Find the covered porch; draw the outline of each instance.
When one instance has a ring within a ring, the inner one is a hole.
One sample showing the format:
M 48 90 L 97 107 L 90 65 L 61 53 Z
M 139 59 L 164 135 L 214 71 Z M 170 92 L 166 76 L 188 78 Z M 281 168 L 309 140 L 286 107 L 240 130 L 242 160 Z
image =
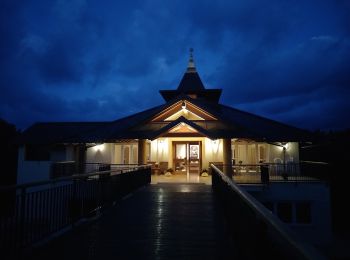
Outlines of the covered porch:
M 86 171 L 93 170 L 90 166 L 95 163 L 115 165 L 125 165 L 150 164 L 152 167 L 152 175 L 155 179 L 167 182 L 208 182 L 205 177 L 202 177 L 202 173 L 206 172 L 210 174 L 210 165 L 213 163 L 219 165 L 231 165 L 232 173 L 236 177 L 256 174 L 260 174 L 260 166 L 262 163 L 271 165 L 271 171 L 279 175 L 284 167 L 292 168 L 295 174 L 298 170 L 296 164 L 299 164 L 299 147 L 297 142 L 282 143 L 274 143 L 260 142 L 249 139 L 236 138 L 230 139 L 211 139 L 207 137 L 161 137 L 153 140 L 143 139 L 136 139 L 120 140 L 114 143 L 90 144 L 86 151 Z

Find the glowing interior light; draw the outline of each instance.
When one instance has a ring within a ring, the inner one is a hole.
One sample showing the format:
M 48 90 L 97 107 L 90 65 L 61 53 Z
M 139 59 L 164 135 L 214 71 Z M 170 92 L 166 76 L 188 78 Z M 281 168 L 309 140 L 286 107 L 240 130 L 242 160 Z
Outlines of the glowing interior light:
M 288 150 L 289 146 L 289 145 L 288 141 L 287 143 L 283 142 L 282 143 L 281 142 L 279 146 L 280 150 Z
M 212 148 L 213 152 L 216 152 L 214 153 L 218 152 L 219 144 L 219 140 L 217 139 L 213 140 L 212 141 Z
M 165 141 L 161 139 L 159 140 L 158 141 L 158 149 L 161 151 L 163 151 L 165 147 Z
M 93 147 L 94 151 L 97 151 L 95 152 L 99 151 L 103 151 L 104 149 L 104 144 L 98 144 L 100 145 L 96 145 Z

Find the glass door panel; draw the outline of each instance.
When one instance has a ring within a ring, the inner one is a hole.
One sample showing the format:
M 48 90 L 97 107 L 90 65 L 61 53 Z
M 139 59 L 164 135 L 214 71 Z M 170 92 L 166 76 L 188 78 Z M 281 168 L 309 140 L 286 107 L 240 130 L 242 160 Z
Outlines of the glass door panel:
M 173 142 L 173 156 L 174 168 L 175 172 L 180 173 L 192 174 L 199 176 L 201 168 L 201 141 L 196 141 L 184 142 L 180 141 L 178 142 Z
M 187 144 L 185 143 L 176 143 L 175 146 L 175 157 L 174 159 L 175 171 L 180 172 L 187 172 Z
M 189 173 L 198 174 L 199 176 L 200 170 L 200 146 L 198 142 L 196 144 L 190 143 L 189 146 Z

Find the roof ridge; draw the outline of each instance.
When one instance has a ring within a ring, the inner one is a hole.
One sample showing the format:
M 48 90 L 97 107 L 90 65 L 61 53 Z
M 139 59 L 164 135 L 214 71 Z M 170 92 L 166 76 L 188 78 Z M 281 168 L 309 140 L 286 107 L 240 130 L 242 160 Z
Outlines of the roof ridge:
M 184 123 L 188 125 L 204 135 L 210 138 L 214 137 L 212 136 L 211 136 L 209 132 L 207 130 L 200 126 L 190 120 L 189 120 L 182 116 L 179 117 L 179 118 L 173 121 L 156 131 L 154 135 L 152 135 L 151 139 L 155 139 L 161 136 L 163 132 L 169 131 L 171 129 L 179 124 Z
M 111 122 L 115 123 L 119 121 L 127 119 L 138 115 L 144 113 L 148 112 L 154 109 L 159 108 L 165 105 L 166 104 L 160 104 L 162 105 L 155 106 L 151 108 L 147 109 L 143 111 L 137 112 L 137 113 L 126 116 L 112 121 Z
M 86 124 L 103 123 L 109 123 L 114 121 L 40 121 L 42 122 L 38 121 L 40 122 L 36 122 L 29 127 L 39 124 Z
M 283 125 L 287 127 L 295 128 L 295 129 L 307 132 L 310 132 L 306 130 L 299 128 L 295 126 L 282 122 L 272 119 L 259 115 L 243 110 L 228 106 L 229 105 L 219 104 L 221 106 L 225 108 L 227 108 L 231 110 L 234 110 L 241 113 L 247 114 L 256 118 L 257 118 L 269 121 L 273 123 L 280 124 L 278 125 Z

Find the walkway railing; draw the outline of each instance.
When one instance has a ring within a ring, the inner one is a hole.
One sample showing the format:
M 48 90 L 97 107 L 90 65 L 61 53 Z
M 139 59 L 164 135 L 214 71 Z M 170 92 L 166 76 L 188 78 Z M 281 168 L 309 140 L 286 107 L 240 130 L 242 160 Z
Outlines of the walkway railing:
M 232 166 L 233 179 L 236 183 L 243 184 L 260 184 L 262 183 L 267 184 L 270 182 L 315 182 L 324 181 L 328 179 L 328 164 L 320 162 L 301 162 L 299 163 L 273 163 L 251 164 L 240 164 Z M 214 163 L 221 171 L 226 165 Z
M 228 177 L 221 172 L 219 168 L 212 164 L 211 166 L 212 172 L 212 186 L 214 191 L 218 196 L 223 205 L 228 221 L 228 226 L 235 242 L 240 250 L 239 253 L 249 259 L 325 259 L 317 250 L 307 244 L 302 242 L 289 230 L 287 226 L 283 223 L 259 202 L 236 184 Z
M 90 216 L 95 216 L 99 214 L 106 208 L 112 205 L 124 196 L 137 188 L 150 183 L 151 179 L 151 171 L 150 166 L 145 165 L 139 166 L 134 166 L 128 170 L 122 169 L 108 170 L 79 175 L 74 175 L 69 177 L 59 178 L 53 180 L 26 184 L 3 188 L 0 189 L 1 210 L 0 213 L 0 250 L 4 257 L 5 251 L 9 253 L 18 253 L 38 242 L 42 241 L 51 235 L 73 225 L 78 222 Z
M 78 173 L 91 173 L 105 171 L 119 172 L 121 170 L 126 171 L 135 169 L 135 167 L 138 167 L 138 164 L 120 164 L 98 163 L 85 163 L 78 166 L 76 161 L 61 161 L 59 162 L 55 162 L 51 163 L 51 179 L 64 177 L 71 176 Z

